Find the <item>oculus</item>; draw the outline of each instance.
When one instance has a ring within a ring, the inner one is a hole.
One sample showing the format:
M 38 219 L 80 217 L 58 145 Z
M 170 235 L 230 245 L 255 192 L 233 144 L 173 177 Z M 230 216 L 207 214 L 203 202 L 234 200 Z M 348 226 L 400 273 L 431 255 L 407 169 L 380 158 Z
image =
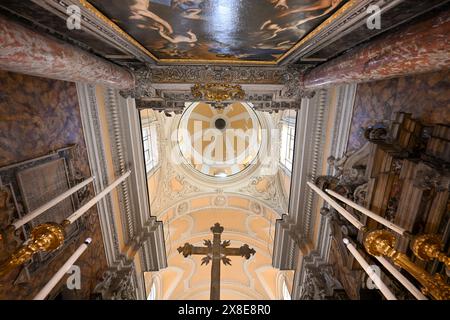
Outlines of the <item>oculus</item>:
M 221 109 L 214 108 L 211 104 L 196 102 L 188 105 L 180 120 L 178 128 L 178 143 L 182 156 L 195 171 L 218 179 L 228 177 L 241 172 L 251 165 L 257 157 L 261 146 L 262 132 L 258 116 L 248 103 L 235 102 Z

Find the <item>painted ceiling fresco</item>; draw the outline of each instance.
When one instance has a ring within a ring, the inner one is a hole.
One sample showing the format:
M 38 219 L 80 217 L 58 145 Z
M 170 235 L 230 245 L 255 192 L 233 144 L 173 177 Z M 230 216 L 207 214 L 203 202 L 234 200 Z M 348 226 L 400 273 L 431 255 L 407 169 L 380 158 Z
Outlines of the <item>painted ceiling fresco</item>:
M 140 43 L 158 59 L 211 60 L 230 60 L 274 62 L 290 49 L 301 39 L 327 18 L 347 0 L 89 0 L 90 3 Z

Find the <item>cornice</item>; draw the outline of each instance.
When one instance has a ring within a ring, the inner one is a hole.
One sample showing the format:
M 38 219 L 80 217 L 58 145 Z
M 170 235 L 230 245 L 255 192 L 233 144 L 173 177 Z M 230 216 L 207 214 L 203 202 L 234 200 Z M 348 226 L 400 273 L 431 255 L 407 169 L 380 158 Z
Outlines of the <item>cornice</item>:
M 206 64 L 219 66 L 228 65 L 245 67 L 275 68 L 292 63 L 300 59 L 311 62 L 315 65 L 319 62 L 332 58 L 332 54 L 328 54 L 324 57 L 318 58 L 315 54 L 325 47 L 332 45 L 340 39 L 344 38 L 355 29 L 360 31 L 370 14 L 367 10 L 370 5 L 378 5 L 385 13 L 396 7 L 407 7 L 407 1 L 401 0 L 388 1 L 368 0 L 349 0 L 339 8 L 319 25 L 303 37 L 286 52 L 274 61 L 255 61 L 232 59 L 214 59 L 210 60 L 198 59 L 159 59 L 127 32 L 85 0 L 33 0 L 33 2 L 51 12 L 63 20 L 67 19 L 67 8 L 71 5 L 79 6 L 81 13 L 81 27 L 99 40 L 109 46 L 113 47 L 120 52 L 120 56 L 124 56 L 135 63 L 139 62 L 154 66 L 159 65 L 171 66 L 176 65 L 183 65 L 187 67 Z M 434 3 L 423 8 L 423 5 L 409 10 L 404 15 L 403 19 L 397 19 L 393 22 L 388 21 L 382 30 L 372 30 L 368 34 L 357 36 L 355 40 L 360 43 L 403 22 L 407 21 L 418 14 L 427 11 L 438 4 Z M 349 45 L 336 45 L 337 54 L 349 49 Z M 122 58 L 112 56 L 108 58 L 115 60 L 118 63 L 125 63 Z
M 252 103 L 255 109 L 270 112 L 289 109 L 298 109 L 302 98 L 314 96 L 314 92 L 303 90 L 302 85 L 302 75 L 309 69 L 310 65 L 275 67 L 236 67 L 214 66 L 151 66 L 135 70 L 136 88 L 120 92 L 125 97 L 131 97 L 137 99 L 137 108 L 150 108 L 161 111 L 171 111 L 177 113 L 181 113 L 185 103 L 199 101 L 191 92 L 192 87 L 197 84 L 226 83 L 232 83 L 241 86 L 245 93 L 244 101 Z M 223 103 L 232 103 L 236 100 L 230 100 Z M 201 101 L 215 103 L 215 101 Z
M 274 266 L 289 269 L 295 269 L 296 257 L 289 253 L 296 247 L 297 252 L 304 244 L 313 242 L 316 217 L 318 210 L 313 191 L 306 185 L 306 181 L 314 181 L 322 167 L 325 160 L 325 153 L 330 152 L 337 155 L 345 152 L 349 132 L 356 89 L 356 85 L 346 85 L 332 90 L 320 90 L 313 99 L 303 100 L 301 109 L 298 114 L 297 121 L 294 162 L 293 166 L 289 213 L 277 221 L 273 260 Z M 328 225 L 326 219 L 319 219 L 319 243 L 316 248 L 326 261 L 329 244 L 327 233 Z M 327 138 L 325 125 L 329 116 L 328 108 L 335 108 L 335 118 L 332 122 L 333 127 L 331 136 Z M 332 140 L 330 150 L 325 150 L 325 142 L 328 138 Z M 336 99 L 332 99 L 333 92 Z M 299 281 L 298 274 L 295 281 Z M 332 101 L 336 104 L 331 106 Z
M 92 174 L 96 176 L 94 183 L 94 188 L 97 194 L 105 189 L 110 182 L 106 170 L 107 166 L 103 141 L 103 134 L 101 130 L 95 88 L 94 86 L 88 85 L 77 84 L 77 89 L 83 128 L 87 148 L 90 167 Z M 109 194 L 97 204 L 107 260 L 109 266 L 120 266 L 126 264 L 120 253 L 116 224 L 113 213 L 111 196 Z
M 110 271 L 116 274 L 122 274 L 124 270 L 131 270 L 133 274 L 129 284 L 134 285 L 137 293 L 137 298 L 145 298 L 143 279 L 142 275 L 136 273 L 134 266 L 134 255 L 138 252 L 142 252 L 144 259 L 143 264 L 140 269 L 144 271 L 155 271 L 167 266 L 165 251 L 162 223 L 150 214 L 148 199 L 145 169 L 142 157 L 143 153 L 139 120 L 135 106 L 129 106 L 130 101 L 122 99 L 115 90 L 105 89 L 105 97 L 99 97 L 94 86 L 77 84 L 81 114 L 92 175 L 96 177 L 95 189 L 97 193 L 104 189 L 113 177 L 109 177 L 106 169 L 107 167 L 104 132 L 101 128 L 97 100 L 104 98 L 109 140 L 111 147 L 111 156 L 113 160 L 113 171 L 119 174 L 125 170 L 132 169 L 132 176 L 116 190 L 119 197 L 121 221 L 125 223 L 123 230 L 125 230 L 124 238 L 126 245 L 124 252 L 119 247 L 117 221 L 113 208 L 111 194 L 98 203 L 99 214 L 105 250 Z
M 106 111 L 108 118 L 108 123 L 109 135 L 112 139 L 111 147 L 112 149 L 112 157 L 115 171 L 120 175 L 124 174 L 128 170 L 126 163 L 130 162 L 125 158 L 126 152 L 126 146 L 123 144 L 124 138 L 119 117 L 119 111 L 117 105 L 116 91 L 108 88 L 105 93 Z M 126 237 L 127 241 L 134 237 L 136 222 L 131 212 L 128 182 L 123 182 L 120 186 L 121 190 L 118 194 L 120 199 L 121 211 L 125 217 L 125 225 L 123 226 L 126 231 Z
M 356 85 L 345 85 L 335 89 L 336 98 L 335 105 L 330 107 L 335 108 L 335 112 L 333 124 L 333 133 L 331 139 L 332 143 L 329 151 L 331 155 L 340 158 L 345 154 L 353 112 L 354 102 L 356 91 Z M 299 299 L 302 293 L 303 287 L 307 280 L 307 270 L 310 266 L 317 267 L 327 264 L 330 247 L 330 221 L 327 217 L 321 216 L 319 224 L 319 229 L 317 237 L 318 241 L 315 247 L 312 251 L 308 252 L 302 259 L 301 269 L 297 270 L 295 274 L 293 290 L 292 295 L 293 299 Z M 317 202 L 313 202 L 313 195 L 311 192 L 311 202 L 314 203 L 310 212 L 318 214 Z M 326 172 L 330 173 L 333 169 L 329 165 Z M 323 153 L 323 149 L 320 162 L 325 161 Z
M 97 37 L 101 41 L 105 42 L 120 51 L 131 56 L 144 63 L 154 64 L 154 60 L 150 52 L 147 50 L 135 40 L 97 10 L 85 0 L 32 0 L 32 1 L 58 16 L 65 21 L 67 18 L 68 6 L 75 5 L 80 9 L 81 19 L 81 27 Z

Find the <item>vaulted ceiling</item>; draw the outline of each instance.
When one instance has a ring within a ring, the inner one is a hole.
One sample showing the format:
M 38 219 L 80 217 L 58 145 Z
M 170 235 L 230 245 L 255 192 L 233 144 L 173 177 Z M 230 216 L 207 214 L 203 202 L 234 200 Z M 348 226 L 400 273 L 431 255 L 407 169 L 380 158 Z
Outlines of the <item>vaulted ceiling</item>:
M 252 161 L 246 162 L 234 172 L 234 160 L 239 158 L 238 146 L 240 141 L 235 141 L 235 147 L 229 140 L 221 141 L 202 138 L 210 130 L 220 133 L 224 130 L 245 130 L 260 127 L 267 130 L 275 127 L 279 120 L 279 115 L 271 115 L 253 111 L 243 103 L 235 103 L 219 111 L 204 103 L 188 103 L 184 114 L 167 117 L 153 112 L 141 112 L 146 116 L 154 116 L 158 124 L 159 141 L 163 142 L 160 149 L 160 167 L 149 177 L 148 182 L 151 210 L 164 225 L 164 230 L 168 267 L 151 275 L 153 283 L 156 283 L 158 299 L 209 299 L 211 266 L 202 265 L 202 256 L 184 257 L 176 250 L 188 243 L 197 246 L 204 246 L 204 240 L 212 240 L 211 227 L 218 222 L 225 228 L 221 239 L 231 241 L 231 247 L 240 247 L 246 243 L 257 252 L 248 260 L 239 256 L 230 257 L 232 266 L 221 266 L 221 299 L 245 300 L 250 299 L 279 299 L 281 295 L 281 285 L 285 282 L 290 286 L 293 280 L 293 272 L 280 271 L 272 266 L 273 241 L 275 234 L 275 222 L 287 208 L 286 185 L 281 185 L 278 175 L 278 167 L 272 171 L 261 160 L 269 156 L 263 146 L 270 144 L 268 137 L 263 135 L 260 142 L 262 147 Z M 201 163 L 197 166 L 191 157 L 182 158 L 183 150 L 201 154 L 200 158 L 214 158 L 206 165 Z M 220 119 L 224 120 L 223 129 L 215 122 Z M 223 149 L 222 157 L 218 159 L 217 149 Z M 243 140 L 242 145 L 247 149 L 250 143 Z M 187 135 L 172 135 L 183 130 Z M 176 164 L 172 160 L 182 160 Z M 274 160 L 267 165 L 275 164 Z
M 386 32 L 450 1 L 447 0 L 429 0 L 425 1 L 409 0 L 382 1 L 374 0 L 183 0 L 1 0 L 0 13 L 23 21 L 26 25 L 50 34 L 117 63 L 135 68 L 147 64 L 168 65 L 191 64 L 211 64 L 277 66 L 293 63 L 316 65 L 333 58 L 381 33 Z M 81 29 L 67 29 L 66 20 L 72 11 L 67 9 L 74 4 L 81 10 Z M 372 5 L 377 5 L 381 10 L 381 28 L 368 28 L 367 22 L 374 12 Z
M 91 0 L 90 2 L 146 48 L 155 58 L 163 62 L 171 59 L 208 62 L 217 60 L 232 61 L 265 61 L 274 62 L 287 52 L 302 38 L 332 14 L 346 0 L 316 0 L 312 1 L 296 0 L 256 0 L 251 1 L 233 0 L 130 0 L 126 1 L 102 0 Z
M 237 195 L 225 194 L 220 195 L 212 194 L 186 199 L 163 212 L 158 218 L 164 222 L 165 228 L 168 268 L 153 274 L 153 281 L 157 283 L 161 294 L 158 299 L 174 299 L 205 300 L 209 299 L 211 266 L 202 264 L 203 255 L 195 255 L 185 258 L 177 251 L 178 247 L 182 246 L 187 242 L 197 246 L 204 246 L 203 241 L 212 238 L 210 227 L 219 222 L 225 229 L 222 235 L 222 240 L 231 240 L 231 247 L 238 247 L 247 244 L 256 250 L 256 254 L 248 260 L 238 256 L 231 257 L 231 266 L 221 265 L 221 300 L 254 300 L 281 299 L 280 280 L 286 281 L 290 287 L 293 279 L 293 272 L 280 271 L 272 266 L 272 254 L 275 220 L 279 215 L 256 200 Z

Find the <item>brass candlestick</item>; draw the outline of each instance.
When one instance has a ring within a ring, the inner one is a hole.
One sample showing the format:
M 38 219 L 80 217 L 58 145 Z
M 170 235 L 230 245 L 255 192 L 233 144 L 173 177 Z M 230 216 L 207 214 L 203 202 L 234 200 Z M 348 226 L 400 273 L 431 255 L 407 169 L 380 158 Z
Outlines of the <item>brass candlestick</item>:
M 364 241 L 364 245 L 368 253 L 374 256 L 384 256 L 390 258 L 395 264 L 408 272 L 418 280 L 423 287 L 421 292 L 431 295 L 434 299 L 441 300 L 450 300 L 450 288 L 439 274 L 432 275 L 428 274 L 425 270 L 415 264 L 404 254 L 395 250 L 396 237 L 393 234 L 386 230 L 377 230 L 367 234 Z
M 425 234 L 427 235 L 422 235 L 415 238 L 412 243 L 411 247 L 414 254 L 420 259 L 425 261 L 429 261 L 435 259 L 445 264 L 446 267 L 450 269 L 450 258 L 445 255 L 442 251 L 443 249 L 443 245 L 441 239 L 437 235 Z
M 33 255 L 39 252 L 49 252 L 58 249 L 64 243 L 65 235 L 64 229 L 66 222 L 60 225 L 55 223 L 47 223 L 36 226 L 31 232 L 31 235 L 28 241 L 23 244 L 8 260 L 0 265 L 0 276 L 3 276 L 10 272 L 15 268 L 25 263 L 31 259 Z

